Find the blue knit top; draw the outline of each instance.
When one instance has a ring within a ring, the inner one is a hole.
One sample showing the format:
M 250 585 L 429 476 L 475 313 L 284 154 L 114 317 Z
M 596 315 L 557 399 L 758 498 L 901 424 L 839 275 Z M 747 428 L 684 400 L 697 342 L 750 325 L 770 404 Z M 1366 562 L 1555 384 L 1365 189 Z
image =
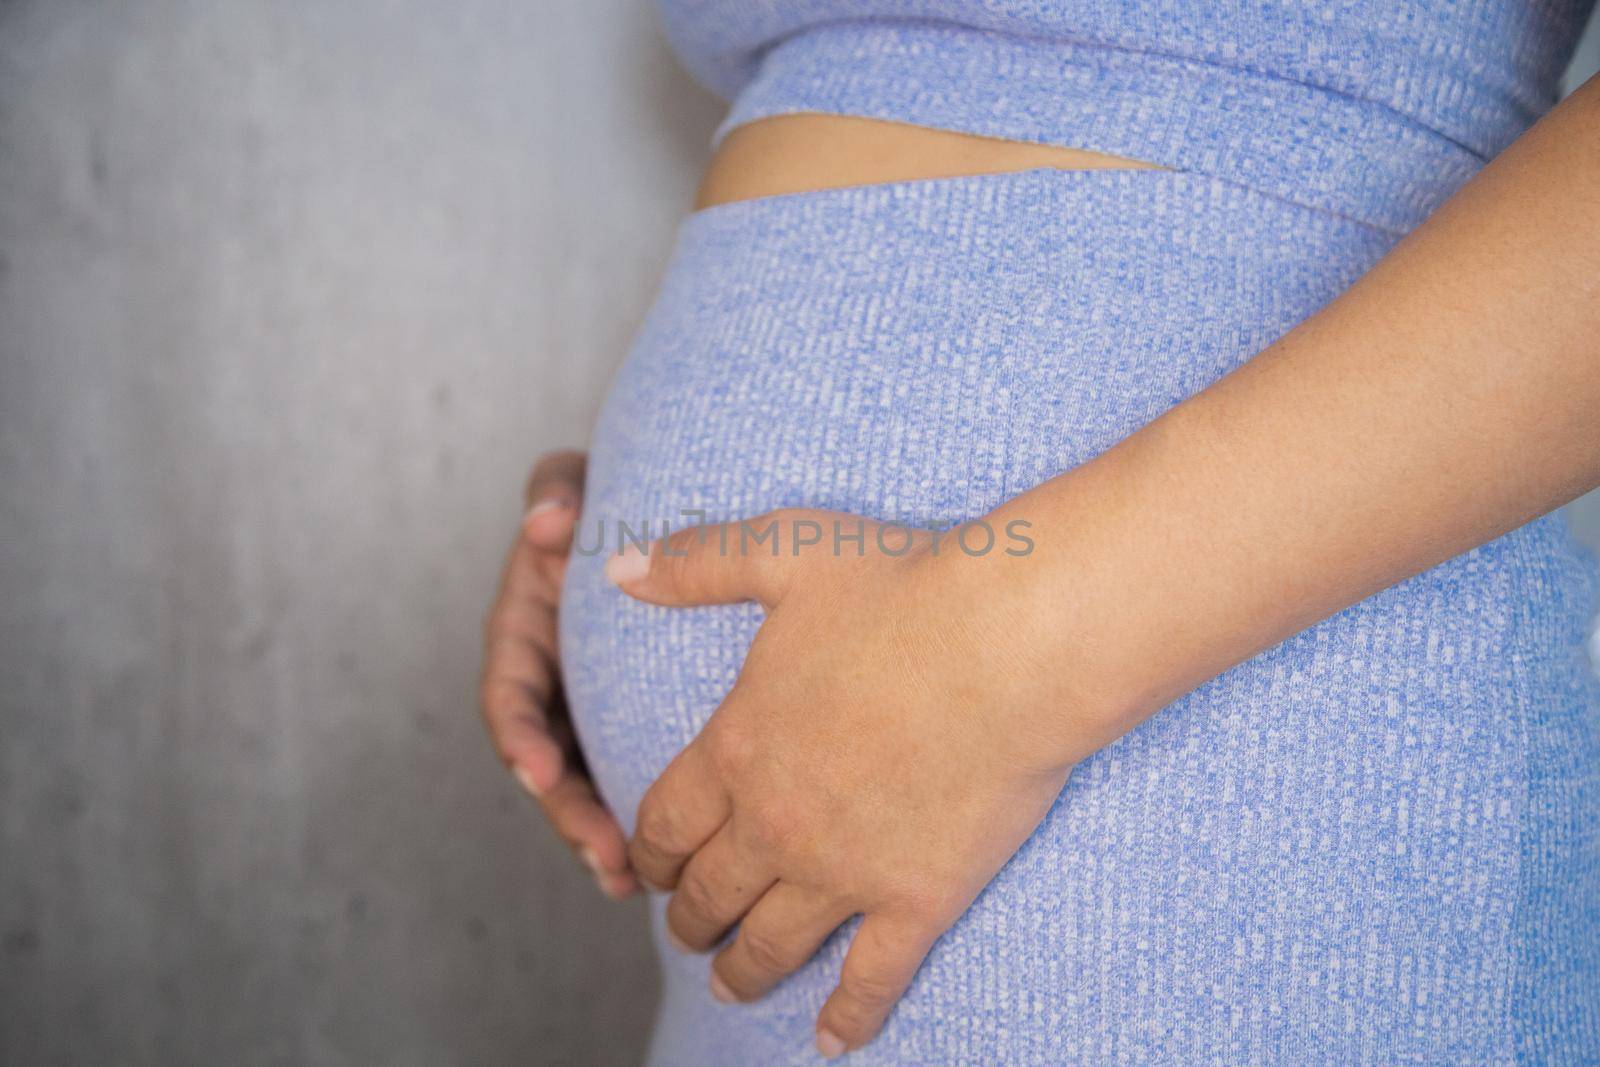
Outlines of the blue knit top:
M 717 135 L 758 117 L 806 111 L 867 116 L 1011 139 L 1086 148 L 1221 177 L 1288 200 L 1396 231 L 1410 229 L 1554 102 L 1560 78 L 1594 0 L 968 0 L 659 0 L 668 37 L 694 76 L 734 105 Z

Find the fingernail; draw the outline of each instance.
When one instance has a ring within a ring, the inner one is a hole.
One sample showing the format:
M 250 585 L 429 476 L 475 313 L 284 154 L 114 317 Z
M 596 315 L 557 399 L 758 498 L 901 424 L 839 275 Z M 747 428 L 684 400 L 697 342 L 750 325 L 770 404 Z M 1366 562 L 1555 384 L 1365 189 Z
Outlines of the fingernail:
M 536 798 L 540 798 L 544 792 L 536 783 L 531 772 L 526 768 L 519 765 L 512 768 L 514 775 L 526 791 Z
M 688 954 L 693 954 L 695 950 L 675 934 L 669 927 L 666 931 L 666 938 L 673 947 L 679 951 Z
M 521 521 L 521 528 L 525 536 L 533 537 L 533 521 L 544 513 L 575 507 L 572 502 L 562 498 L 549 498 L 537 502 L 526 510 Z
M 843 1054 L 846 1050 L 846 1045 L 842 1038 L 825 1028 L 819 1028 L 816 1035 L 816 1041 L 817 1047 L 822 1056 L 827 1059 L 833 1059 Z
M 737 997 L 716 972 L 712 970 L 709 981 L 710 990 L 715 999 L 724 1004 L 733 1004 L 738 1002 Z
M 526 519 L 564 506 L 567 502 L 562 498 L 553 497 L 539 500 L 527 508 L 524 517 Z
M 626 546 L 617 554 L 610 557 L 605 564 L 604 571 L 606 577 L 612 584 L 620 586 L 644 577 L 650 569 L 650 558 L 636 546 L 630 544 Z
M 623 900 L 628 897 L 632 887 L 625 875 L 617 875 L 599 874 L 596 879 L 599 887 L 603 894 L 613 900 Z
M 592 848 L 585 847 L 580 850 L 580 857 L 582 861 L 596 876 L 600 876 L 604 874 L 599 858 Z

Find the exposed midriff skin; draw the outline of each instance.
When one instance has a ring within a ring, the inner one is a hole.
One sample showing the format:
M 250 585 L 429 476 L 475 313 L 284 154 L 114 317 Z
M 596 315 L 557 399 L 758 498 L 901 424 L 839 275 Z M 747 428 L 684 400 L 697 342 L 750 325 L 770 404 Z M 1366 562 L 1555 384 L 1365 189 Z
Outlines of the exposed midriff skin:
M 747 199 L 841 187 L 1052 168 L 1067 170 L 1120 169 L 1164 169 L 1150 163 L 1082 149 L 1000 139 L 875 119 L 813 113 L 800 113 L 763 118 L 736 128 L 725 137 L 711 161 L 696 198 L 695 209 Z

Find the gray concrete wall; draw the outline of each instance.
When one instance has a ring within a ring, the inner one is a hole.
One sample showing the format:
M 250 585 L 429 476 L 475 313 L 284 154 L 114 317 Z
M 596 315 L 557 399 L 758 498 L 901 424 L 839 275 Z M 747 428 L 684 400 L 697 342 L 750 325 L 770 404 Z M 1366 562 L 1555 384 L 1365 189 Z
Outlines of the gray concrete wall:
M 718 110 L 671 65 L 641 0 L 271 3 L 242 0 L 11 0 L 0 7 L 0 1059 L 5 1064 L 399 1064 L 624 1063 L 638 1059 L 656 990 L 639 907 L 604 904 L 493 762 L 472 707 L 479 626 L 530 457 L 580 440 L 650 292 Z M 1580 519 L 1600 541 L 1600 501 L 1588 500 Z
M 238 0 L 144 0 L 131 4 L 12 0 L 0 15 L 0 722 L 0 1063 L 618 1064 L 639 1059 L 656 990 L 641 907 L 604 904 L 493 760 L 473 707 L 480 620 L 516 521 L 525 466 L 542 449 L 583 441 L 599 397 L 648 298 L 719 110 L 675 69 L 639 0 L 273 3 Z

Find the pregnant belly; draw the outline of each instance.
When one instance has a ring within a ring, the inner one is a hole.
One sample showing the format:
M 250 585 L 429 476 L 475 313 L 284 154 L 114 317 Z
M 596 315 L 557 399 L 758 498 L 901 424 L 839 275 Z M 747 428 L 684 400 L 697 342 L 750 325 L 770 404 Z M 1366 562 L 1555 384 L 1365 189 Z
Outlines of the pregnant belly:
M 586 507 L 562 607 L 562 653 L 579 736 L 602 791 L 628 827 L 643 790 L 702 725 L 732 684 L 761 616 L 755 607 L 666 610 L 632 602 L 605 584 L 600 566 L 622 535 L 805 505 L 936 527 L 974 517 L 1095 455 L 1240 363 L 1340 292 L 1388 249 L 1392 236 L 1201 176 L 1160 170 L 1033 171 L 829 190 L 719 205 L 687 218 L 658 297 L 610 394 L 593 442 Z M 1508 641 L 1521 572 L 1506 560 L 1556 536 L 1538 526 L 1370 600 L 1207 686 L 1081 767 L 1046 823 L 933 953 L 884 1037 L 861 1055 L 953 1063 L 977 1049 L 1012 1063 L 1106 1058 L 1139 1046 L 1181 1055 L 1161 1017 L 1175 1009 L 1219 1042 L 1240 989 L 1280 981 L 1284 1018 L 1345 1019 L 1366 978 L 1338 961 L 1377 930 L 1403 954 L 1420 939 L 1458 938 L 1465 971 L 1483 943 L 1445 909 L 1423 907 L 1370 927 L 1370 891 L 1447 884 L 1489 895 L 1515 868 L 1516 827 L 1488 818 L 1452 825 L 1449 839 L 1415 836 L 1419 822 L 1466 806 L 1521 804 L 1526 791 L 1506 725 L 1506 672 L 1484 654 Z M 809 1062 L 810 1026 L 838 963 L 838 943 L 763 1002 L 730 1015 L 704 994 L 705 961 L 671 955 L 657 1058 L 706 1062 Z M 1401 783 L 1383 770 L 1407 745 L 1427 750 L 1425 780 Z
M 586 742 L 602 783 L 625 816 L 669 756 L 693 735 L 735 674 L 758 613 L 738 608 L 675 613 L 626 602 L 601 579 L 602 554 L 629 532 L 744 517 L 785 505 L 827 508 L 919 525 L 944 525 L 973 517 L 1102 451 L 1260 349 L 1340 292 L 1388 248 L 1387 235 L 1202 177 L 1159 170 L 1038 171 L 845 188 L 731 203 L 694 213 L 683 223 L 658 296 L 606 401 L 592 444 L 587 500 L 564 606 L 564 656 Z

